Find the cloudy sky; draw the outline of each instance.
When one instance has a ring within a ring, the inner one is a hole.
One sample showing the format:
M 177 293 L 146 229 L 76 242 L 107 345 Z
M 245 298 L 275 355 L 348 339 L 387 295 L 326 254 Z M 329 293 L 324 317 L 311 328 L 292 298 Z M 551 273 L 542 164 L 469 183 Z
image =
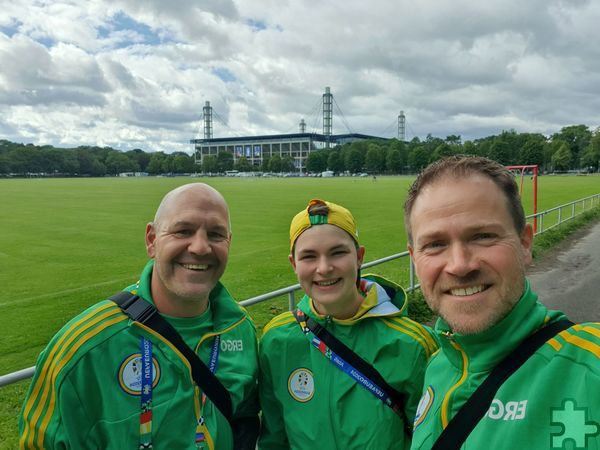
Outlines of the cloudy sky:
M 496 134 L 506 129 L 550 134 L 567 125 L 584 123 L 594 130 L 600 123 L 600 2 L 589 0 L 424 0 L 420 1 L 288 0 L 70 0 L 0 0 L 0 140 L 61 146 L 98 145 L 116 148 L 191 152 L 190 139 L 202 137 L 202 105 L 210 100 L 216 114 L 214 137 L 297 132 L 300 119 L 305 118 L 307 131 L 322 132 L 321 95 L 329 85 L 335 98 L 333 133 L 357 132 L 388 137 L 397 136 L 397 118 L 401 109 L 406 113 L 406 138 L 459 134 L 466 140 Z

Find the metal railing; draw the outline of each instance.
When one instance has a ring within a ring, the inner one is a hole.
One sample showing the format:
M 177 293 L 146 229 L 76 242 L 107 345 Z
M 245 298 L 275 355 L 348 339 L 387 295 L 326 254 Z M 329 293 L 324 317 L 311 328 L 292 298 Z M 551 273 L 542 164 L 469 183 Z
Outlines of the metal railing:
M 600 193 L 577 200 L 528 216 L 527 219 L 537 218 L 537 228 L 536 235 L 538 235 L 574 218 L 574 217 L 595 207 L 600 205 Z
M 527 220 L 531 220 L 537 216 L 537 228 L 536 236 L 574 218 L 576 216 L 595 207 L 600 206 L 600 193 L 593 195 L 540 212 L 527 216 Z M 246 307 L 285 295 L 288 295 L 288 306 L 290 310 L 294 309 L 296 304 L 295 293 L 301 290 L 299 283 L 290 286 L 253 297 L 239 302 L 242 306 Z M 4 375 L 0 377 L 0 387 L 10 384 L 32 377 L 35 370 L 35 366 Z M 364 269 L 382 264 L 390 261 L 409 256 L 408 250 L 404 252 L 398 253 L 363 264 L 360 268 Z M 415 270 L 411 260 L 408 257 L 409 271 L 409 284 L 405 291 L 412 292 L 420 286 L 416 282 Z M 546 224 L 552 220 L 551 225 Z

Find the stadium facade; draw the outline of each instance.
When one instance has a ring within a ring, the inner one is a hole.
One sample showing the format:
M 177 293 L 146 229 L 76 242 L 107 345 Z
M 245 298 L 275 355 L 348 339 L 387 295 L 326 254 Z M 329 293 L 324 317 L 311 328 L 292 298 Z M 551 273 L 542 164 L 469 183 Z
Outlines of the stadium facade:
M 332 134 L 333 111 L 334 98 L 329 87 L 326 87 L 322 99 L 323 133 L 307 133 L 304 118 L 299 123 L 299 133 L 255 136 L 213 138 L 213 109 L 207 100 L 203 109 L 204 138 L 189 141 L 194 145 L 195 164 L 201 164 L 207 156 L 216 156 L 223 152 L 227 152 L 233 155 L 234 164 L 239 159 L 243 157 L 253 166 L 261 166 L 264 160 L 277 155 L 283 158 L 290 156 L 297 171 L 304 171 L 308 155 L 313 152 L 343 144 L 363 140 L 388 140 L 385 138 L 357 133 L 341 134 Z M 402 111 L 399 117 L 399 133 L 400 131 L 400 120 L 404 121 L 404 115 Z
M 234 163 L 241 157 L 245 157 L 252 166 L 262 166 L 263 159 L 278 155 L 282 157 L 288 156 L 292 158 L 296 170 L 304 171 L 306 164 L 306 160 L 311 152 L 318 151 L 322 149 L 356 141 L 371 139 L 385 139 L 379 137 L 356 133 L 335 135 L 326 135 L 314 133 L 296 133 L 292 134 L 286 134 L 222 138 L 196 139 L 191 141 L 195 146 L 195 162 L 200 165 L 206 156 L 216 156 L 222 152 L 228 152 L 233 155 Z

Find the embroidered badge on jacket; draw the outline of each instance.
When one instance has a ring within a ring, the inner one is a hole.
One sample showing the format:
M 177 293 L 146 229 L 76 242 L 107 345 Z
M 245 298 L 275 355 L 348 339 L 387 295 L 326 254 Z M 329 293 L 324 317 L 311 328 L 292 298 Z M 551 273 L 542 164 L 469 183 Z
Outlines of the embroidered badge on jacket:
M 312 372 L 305 368 L 299 368 L 292 372 L 288 379 L 288 390 L 290 394 L 296 401 L 304 403 L 312 399 L 314 392 L 314 380 Z
M 125 358 L 121 364 L 118 373 L 118 381 L 121 388 L 128 394 L 138 396 L 141 394 L 142 378 L 142 373 L 143 367 L 141 353 L 135 353 Z M 161 373 L 160 366 L 155 357 L 152 357 L 152 364 L 153 368 L 152 379 L 152 386 L 155 388 L 159 381 Z
M 422 396 L 418 404 L 416 413 L 414 421 L 414 428 L 418 427 L 424 420 L 432 405 L 435 397 L 435 393 L 432 386 L 428 386 L 427 389 Z

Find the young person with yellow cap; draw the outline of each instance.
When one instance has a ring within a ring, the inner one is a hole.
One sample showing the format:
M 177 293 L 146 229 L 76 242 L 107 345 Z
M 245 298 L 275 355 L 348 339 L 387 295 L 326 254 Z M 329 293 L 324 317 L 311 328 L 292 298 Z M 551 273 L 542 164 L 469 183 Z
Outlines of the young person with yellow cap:
M 290 262 L 305 293 L 296 310 L 278 315 L 265 326 L 260 348 L 260 377 L 259 388 L 263 418 L 259 450 L 296 449 L 406 449 L 410 447 L 411 426 L 420 396 L 426 362 L 438 345 L 429 330 L 406 317 L 407 301 L 401 286 L 377 276 L 359 276 L 365 250 L 358 242 L 358 230 L 353 216 L 346 208 L 324 200 L 310 200 L 308 207 L 293 217 L 290 229 Z

